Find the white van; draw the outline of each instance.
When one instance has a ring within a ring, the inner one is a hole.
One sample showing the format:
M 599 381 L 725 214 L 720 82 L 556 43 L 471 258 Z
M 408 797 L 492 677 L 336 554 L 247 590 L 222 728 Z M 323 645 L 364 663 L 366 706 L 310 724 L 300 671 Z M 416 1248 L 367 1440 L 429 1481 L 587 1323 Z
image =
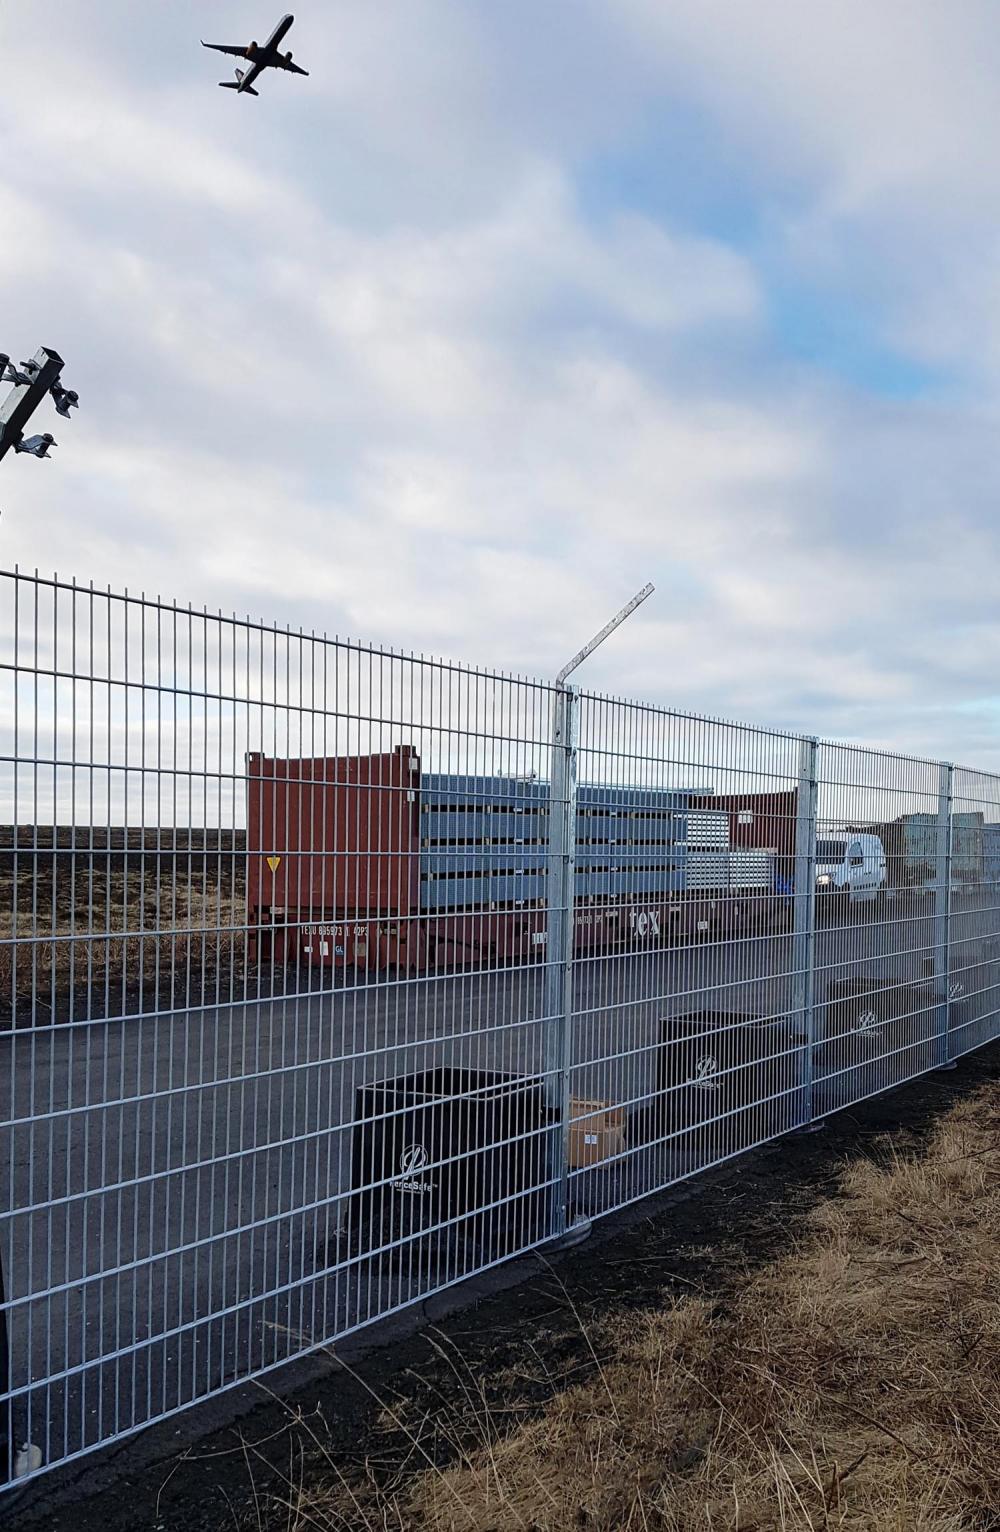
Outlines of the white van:
M 887 873 L 885 851 L 880 837 L 873 833 L 845 832 L 823 832 L 816 840 L 816 888 L 818 896 L 846 895 L 852 903 L 872 902 L 885 890 Z

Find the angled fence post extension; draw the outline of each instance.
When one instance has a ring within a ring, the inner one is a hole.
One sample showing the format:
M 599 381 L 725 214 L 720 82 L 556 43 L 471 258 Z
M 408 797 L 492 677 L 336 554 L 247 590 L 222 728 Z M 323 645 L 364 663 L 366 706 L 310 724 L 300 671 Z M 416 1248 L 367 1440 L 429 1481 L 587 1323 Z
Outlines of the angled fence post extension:
M 801 1057 L 800 1087 L 802 1128 L 810 1126 L 813 1120 L 813 1084 L 816 1038 L 815 1015 L 815 933 L 817 806 L 818 785 L 817 774 L 818 742 L 815 737 L 804 737 L 800 743 L 798 782 L 796 801 L 795 856 L 793 888 L 792 957 L 793 1022 L 805 1034 L 805 1044 Z
M 555 1239 L 566 1233 L 569 1221 L 568 1194 L 572 1033 L 575 858 L 577 798 L 577 758 L 579 690 L 560 684 L 552 694 L 551 771 L 546 889 L 546 966 L 545 1009 L 547 1033 L 546 1064 L 546 1094 L 553 1121 L 550 1164 L 551 1194 L 550 1236 Z
M 942 997 L 937 1019 L 937 1060 L 939 1068 L 955 1067 L 950 1055 L 951 941 L 952 824 L 953 786 L 954 767 L 949 763 L 941 763 L 940 771 L 935 863 L 933 973 L 935 989 Z

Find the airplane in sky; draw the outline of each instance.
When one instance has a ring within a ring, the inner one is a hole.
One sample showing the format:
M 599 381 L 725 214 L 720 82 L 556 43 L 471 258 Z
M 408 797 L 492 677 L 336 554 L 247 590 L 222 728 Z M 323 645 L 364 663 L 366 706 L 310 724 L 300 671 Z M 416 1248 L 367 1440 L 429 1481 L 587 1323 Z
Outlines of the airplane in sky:
M 294 16 L 289 14 L 282 18 L 267 41 L 262 46 L 253 40 L 246 47 L 210 44 L 202 41 L 202 46 L 246 60 L 250 66 L 246 71 L 236 67 L 236 80 L 219 82 L 221 87 L 256 96 L 260 93 L 254 87 L 254 83 L 263 70 L 269 67 L 279 68 L 301 75 L 307 75 L 308 71 L 293 63 L 293 56 L 290 50 L 283 54 L 279 50 L 280 44 L 293 24 Z

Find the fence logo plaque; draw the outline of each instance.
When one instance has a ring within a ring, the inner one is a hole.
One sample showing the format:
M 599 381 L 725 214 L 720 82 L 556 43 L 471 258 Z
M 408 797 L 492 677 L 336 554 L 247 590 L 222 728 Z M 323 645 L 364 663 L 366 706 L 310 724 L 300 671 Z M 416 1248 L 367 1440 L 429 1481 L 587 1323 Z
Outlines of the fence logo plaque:
M 718 1062 L 714 1056 L 708 1055 L 699 1059 L 696 1064 L 693 1076 L 687 1083 L 699 1089 L 713 1091 L 719 1089 L 718 1074 Z
M 400 1175 L 390 1183 L 395 1190 L 411 1193 L 422 1193 L 432 1188 L 432 1182 L 421 1178 L 421 1173 L 425 1170 L 430 1158 L 426 1149 L 422 1144 L 415 1143 L 404 1148 L 400 1156 L 399 1165 Z

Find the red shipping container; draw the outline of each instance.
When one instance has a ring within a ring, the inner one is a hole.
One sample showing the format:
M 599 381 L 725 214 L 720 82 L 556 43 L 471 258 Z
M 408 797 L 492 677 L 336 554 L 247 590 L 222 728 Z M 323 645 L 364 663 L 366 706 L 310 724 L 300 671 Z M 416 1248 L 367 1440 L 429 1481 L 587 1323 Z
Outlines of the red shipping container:
M 248 757 L 248 906 L 251 918 L 287 921 L 395 916 L 404 918 L 417 912 L 419 862 L 416 801 L 420 760 L 409 746 L 385 754 L 315 759 L 274 759 L 255 754 Z
M 791 877 L 794 869 L 797 805 L 797 789 L 784 791 L 736 793 L 705 796 L 691 799 L 691 808 L 725 811 L 729 817 L 730 845 L 734 848 L 762 849 L 774 853 L 776 870 L 780 876 Z

